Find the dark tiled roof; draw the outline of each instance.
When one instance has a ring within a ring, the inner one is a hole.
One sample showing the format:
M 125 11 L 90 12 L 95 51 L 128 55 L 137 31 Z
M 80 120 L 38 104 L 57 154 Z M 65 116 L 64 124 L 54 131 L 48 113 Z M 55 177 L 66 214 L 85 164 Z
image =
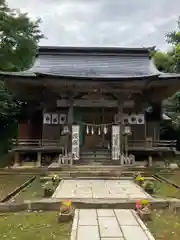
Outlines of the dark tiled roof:
M 147 77 L 160 75 L 160 72 L 157 70 L 149 56 L 149 48 L 99 48 L 85 47 L 81 48 L 75 47 L 41 47 L 38 52 L 34 65 L 29 70 L 21 72 L 15 73 L 6 73 L 2 72 L 1 74 L 7 75 L 26 76 L 34 77 L 38 75 L 60 76 L 65 77 L 90 78 L 93 79 L 102 78 L 109 78 L 113 79 Z

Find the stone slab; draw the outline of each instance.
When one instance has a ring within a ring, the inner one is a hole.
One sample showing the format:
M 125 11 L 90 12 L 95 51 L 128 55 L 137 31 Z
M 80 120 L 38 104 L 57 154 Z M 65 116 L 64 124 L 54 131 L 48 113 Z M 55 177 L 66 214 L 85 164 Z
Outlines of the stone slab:
M 78 227 L 77 236 L 77 240 L 100 240 L 99 232 L 98 230 L 98 226 L 80 226 Z
M 98 217 L 115 217 L 115 213 L 114 213 L 113 209 L 97 209 L 97 213 Z
M 149 239 L 145 233 L 140 226 L 121 226 L 121 227 L 125 240 L 149 240 Z
M 120 225 L 122 225 L 127 226 L 125 225 L 133 226 L 137 226 L 140 224 L 137 221 L 137 220 L 130 210 L 115 209 L 115 211 L 114 209 L 117 218 Z
M 137 199 L 152 198 L 146 192 L 132 181 L 130 180 L 90 180 L 77 179 L 73 180 L 62 180 L 59 185 L 52 197 L 53 198 L 86 198 L 95 198 L 95 199 L 99 198 L 104 199 L 102 198 L 110 199 L 114 198 L 119 199 Z
M 87 210 L 85 209 L 80 209 L 79 214 L 79 226 L 98 226 L 97 218 L 97 214 L 95 209 L 91 209 Z
M 145 225 L 139 217 L 134 210 L 126 209 L 76 209 L 72 229 L 71 236 L 70 240 L 101 240 L 155 240 L 154 238 Z
M 99 226 L 100 232 L 101 237 L 107 238 L 108 237 L 114 238 L 117 237 L 115 238 L 121 237 L 123 236 L 117 221 L 116 217 L 100 217 L 98 218 L 99 222 Z
M 121 238 L 101 238 L 101 240 L 125 240 L 123 237 Z

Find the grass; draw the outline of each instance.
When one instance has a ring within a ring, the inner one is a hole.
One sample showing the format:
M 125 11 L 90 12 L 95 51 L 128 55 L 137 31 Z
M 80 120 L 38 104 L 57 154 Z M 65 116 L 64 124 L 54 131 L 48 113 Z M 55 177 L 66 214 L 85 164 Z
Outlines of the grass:
M 180 172 L 177 172 L 169 176 L 167 176 L 168 180 L 169 180 L 177 184 L 178 185 L 180 185 Z
M 180 215 L 173 212 L 169 210 L 161 210 L 157 211 L 155 209 L 152 213 L 152 221 L 148 222 L 147 224 L 151 232 L 154 236 L 156 240 L 179 240 L 180 238 Z
M 2 199 L 6 196 L 16 188 L 23 184 L 25 182 L 29 179 L 30 179 L 31 176 L 14 175 L 1 175 L 0 178 L 0 199 Z
M 161 182 L 157 181 L 155 182 L 156 190 L 156 191 L 154 195 L 156 197 L 161 197 L 176 198 L 180 199 L 180 190 L 179 190 L 172 186 L 168 184 Z M 175 184 L 180 185 L 180 172 L 176 171 L 178 172 L 170 173 L 165 175 L 161 174 L 160 175 L 172 182 L 177 183 Z
M 43 198 L 43 190 L 42 186 L 43 184 L 44 183 L 40 182 L 40 178 L 38 175 L 37 178 L 33 181 L 31 185 L 30 185 L 26 188 L 21 191 L 13 200 L 13 201 L 18 202 L 23 202 L 25 200 L 38 200 Z
M 33 213 L 22 212 L 22 213 L 2 215 L 0 217 L 0 239 L 7 240 L 15 239 L 20 240 L 33 240 L 31 239 L 38 240 L 50 240 L 54 239 L 61 240 L 69 240 L 70 238 L 71 226 L 71 222 L 69 223 L 58 224 L 57 218 L 57 214 L 55 212 L 51 212 Z
M 176 188 L 165 183 L 164 183 L 157 181 L 155 183 L 156 192 L 152 195 L 155 197 L 164 198 L 180 198 L 180 190 L 176 189 Z

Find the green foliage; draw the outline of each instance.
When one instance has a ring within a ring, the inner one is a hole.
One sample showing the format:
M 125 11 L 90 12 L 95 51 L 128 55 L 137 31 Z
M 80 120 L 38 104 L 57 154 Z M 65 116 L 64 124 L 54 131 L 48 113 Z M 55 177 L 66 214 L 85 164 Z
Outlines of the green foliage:
M 43 185 L 44 193 L 44 197 L 51 197 L 55 190 L 55 189 L 54 185 L 52 181 L 48 181 Z
M 175 46 L 180 43 L 180 16 L 177 22 L 177 25 L 178 31 L 175 31 L 175 30 L 166 34 L 166 37 L 167 43 L 173 44 L 171 45 Z
M 154 53 L 153 58 L 155 64 L 159 71 L 166 72 L 173 72 L 174 70 L 174 58 L 170 52 L 165 53 L 163 52 L 158 51 Z
M 6 152 L 7 152 L 10 147 L 11 143 L 10 139 L 16 135 L 17 118 L 20 108 L 20 102 L 14 101 L 12 96 L 8 91 L 4 84 L 4 82 L 0 81 L 0 133 L 1 131 L 0 140 L 0 153 L 2 154 Z
M 153 194 L 155 191 L 155 184 L 151 181 L 146 181 L 143 186 L 144 190 L 150 194 Z
M 27 14 L 21 13 L 18 10 L 10 9 L 4 0 L 0 0 L 0 71 L 20 71 L 29 68 L 34 58 L 39 40 L 44 36 L 41 33 L 39 28 L 40 20 L 33 21 L 29 19 Z M 11 138 L 16 135 L 17 127 L 18 114 L 20 110 L 21 103 L 15 100 L 12 95 L 7 89 L 2 79 L 0 82 L 0 129 L 1 133 L 0 138 L 0 154 L 7 152 L 10 142 Z
M 172 120 L 172 123 L 175 130 L 179 129 L 180 125 L 180 92 L 178 92 L 173 95 L 173 96 L 169 98 L 166 106 L 164 106 L 165 111 L 169 114 L 167 115 L 170 116 Z
M 165 52 L 155 51 L 153 53 L 153 59 L 157 67 L 160 71 L 167 72 L 180 72 L 180 17 L 177 22 L 177 31 L 173 31 L 168 33 L 165 35 L 167 43 L 171 44 L 172 48 L 169 52 Z
M 166 39 L 167 43 L 171 44 L 172 48 L 171 51 L 167 52 L 163 52 L 157 51 L 153 54 L 153 58 L 154 62 L 159 70 L 163 72 L 180 73 L 180 17 L 177 22 L 177 30 L 175 30 L 166 34 Z M 180 92 L 178 92 L 168 99 L 168 103 L 165 107 L 165 112 L 172 118 L 173 126 L 176 130 L 180 128 Z
M 27 68 L 31 65 L 36 52 L 37 45 L 39 41 L 43 36 L 39 29 L 40 20 L 32 21 L 29 19 L 27 14 L 21 13 L 19 11 L 11 9 L 8 7 L 4 0 L 0 0 L 0 64 L 0 71 L 18 71 L 23 70 Z

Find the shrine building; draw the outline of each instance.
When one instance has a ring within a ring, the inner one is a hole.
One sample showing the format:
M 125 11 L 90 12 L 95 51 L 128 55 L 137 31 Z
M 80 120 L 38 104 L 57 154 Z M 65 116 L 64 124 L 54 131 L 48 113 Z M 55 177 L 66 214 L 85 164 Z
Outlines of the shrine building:
M 90 161 L 113 161 L 120 164 L 120 156 L 123 154 L 132 154 L 136 155 L 141 152 L 151 155 L 158 152 L 166 152 L 171 151 L 171 146 L 165 143 L 160 140 L 160 124 L 163 120 L 162 101 L 177 91 L 180 86 L 180 75 L 163 73 L 158 71 L 153 62 L 149 53 L 151 48 L 124 48 L 102 47 L 39 47 L 34 63 L 31 68 L 25 71 L 19 72 L 0 72 L 1 77 L 5 82 L 8 88 L 15 95 L 16 99 L 23 101 L 23 113 L 19 121 L 17 139 L 12 140 L 14 144 L 11 151 L 14 155 L 16 162 L 22 161 L 20 159 L 35 154 L 37 157 L 39 166 L 56 161 L 61 156 L 71 156 L 72 160 L 71 164 L 86 163 Z M 42 160 L 48 157 L 48 161 Z

